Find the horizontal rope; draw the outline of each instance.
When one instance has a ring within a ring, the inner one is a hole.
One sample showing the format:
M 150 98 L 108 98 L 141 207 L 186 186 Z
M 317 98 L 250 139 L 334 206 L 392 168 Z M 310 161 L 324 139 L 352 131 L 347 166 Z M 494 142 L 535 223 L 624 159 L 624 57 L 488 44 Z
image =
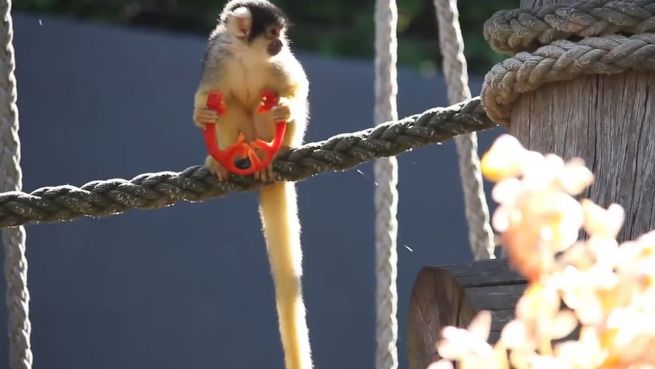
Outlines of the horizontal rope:
M 84 216 L 104 216 L 118 214 L 130 209 L 154 209 L 169 206 L 179 201 L 196 202 L 223 196 L 231 192 L 256 190 L 262 184 L 251 177 L 231 176 L 229 181 L 220 182 L 202 166 L 193 166 L 178 173 L 166 172 L 142 174 L 130 180 L 118 179 L 90 182 L 78 188 L 68 185 L 41 188 L 31 193 L 9 192 L 0 194 L 0 224 L 2 228 L 30 223 L 65 221 Z M 496 126 L 486 115 L 478 97 L 446 108 L 436 108 L 393 122 L 388 122 L 363 131 L 338 135 L 321 142 L 311 143 L 280 153 L 273 164 L 276 174 L 276 180 L 299 181 L 323 172 L 346 170 L 371 159 L 392 156 L 426 144 L 442 142 L 457 135 L 491 128 Z
M 655 31 L 655 0 L 618 1 L 614 0 L 590 0 L 572 4 L 559 4 L 533 9 L 517 9 L 497 11 L 484 25 L 484 36 L 494 50 L 504 53 L 513 54 L 522 51 L 530 51 L 559 39 L 565 39 L 618 34 L 628 35 Z
M 522 52 L 494 66 L 486 75 L 481 94 L 484 106 L 490 118 L 500 124 L 509 124 L 512 104 L 523 93 L 532 91 L 547 83 L 570 80 L 582 75 L 599 74 L 609 75 L 624 72 L 628 70 L 655 70 L 655 33 L 644 33 L 628 37 L 617 35 L 585 38 L 577 42 L 565 40 L 557 40 L 532 52 Z

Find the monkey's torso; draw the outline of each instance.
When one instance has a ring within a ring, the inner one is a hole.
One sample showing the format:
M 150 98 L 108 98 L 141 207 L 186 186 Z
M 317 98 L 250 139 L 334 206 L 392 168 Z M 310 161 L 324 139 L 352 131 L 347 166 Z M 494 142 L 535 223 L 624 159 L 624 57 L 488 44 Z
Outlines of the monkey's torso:
M 237 104 L 248 110 L 255 110 L 259 104 L 262 90 L 282 87 L 285 83 L 279 72 L 280 71 L 279 62 L 273 58 L 268 60 L 251 54 L 256 53 L 252 49 L 243 48 L 233 51 L 226 59 L 224 74 L 222 84 L 229 87 L 224 91 L 227 99 L 233 100 L 233 103 Z M 281 91 L 273 91 L 279 94 Z
M 234 143 L 241 131 L 247 140 L 259 139 L 270 140 L 274 134 L 274 122 L 264 114 L 256 112 L 261 100 L 262 91 L 266 89 L 272 91 L 281 97 L 290 97 L 299 114 L 294 114 L 289 123 L 295 126 L 305 124 L 306 108 L 307 96 L 308 84 L 304 70 L 293 54 L 286 48 L 273 57 L 266 55 L 261 48 L 253 48 L 225 40 L 226 34 L 217 34 L 209 49 L 201 83 L 202 89 L 206 91 L 214 90 L 223 93 L 227 109 L 218 126 L 219 147 L 224 148 Z M 296 138 L 296 130 L 294 126 L 285 136 L 285 146 L 301 144 L 302 137 Z M 210 58 L 221 58 L 219 62 Z

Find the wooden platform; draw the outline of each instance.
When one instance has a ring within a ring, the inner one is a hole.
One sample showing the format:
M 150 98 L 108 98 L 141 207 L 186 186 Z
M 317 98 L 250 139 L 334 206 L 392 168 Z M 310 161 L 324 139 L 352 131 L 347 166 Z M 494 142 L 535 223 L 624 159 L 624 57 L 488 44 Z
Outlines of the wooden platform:
M 425 267 L 417 274 L 411 297 L 408 331 L 408 353 L 410 369 L 424 369 L 432 362 L 438 358 L 435 347 L 442 327 L 452 325 L 466 327 L 479 310 L 490 310 L 493 317 L 490 339 L 494 343 L 498 338 L 502 327 L 513 318 L 515 304 L 527 284 L 524 278 L 509 268 L 505 259 L 495 259 L 462 264 Z

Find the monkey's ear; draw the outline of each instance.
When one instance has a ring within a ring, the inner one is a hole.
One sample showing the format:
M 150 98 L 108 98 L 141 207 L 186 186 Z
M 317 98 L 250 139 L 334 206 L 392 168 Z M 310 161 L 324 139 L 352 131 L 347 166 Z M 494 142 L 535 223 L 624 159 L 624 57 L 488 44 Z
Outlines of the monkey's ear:
M 252 22 L 252 17 L 251 13 L 249 9 L 245 7 L 239 7 L 230 11 L 227 15 L 227 23 L 228 27 L 233 34 L 238 37 L 246 37 L 249 33 L 251 28 Z
M 251 17 L 251 13 L 249 9 L 244 6 L 243 6 L 235 8 L 228 13 L 228 16 L 232 16 L 240 18 L 249 18 Z

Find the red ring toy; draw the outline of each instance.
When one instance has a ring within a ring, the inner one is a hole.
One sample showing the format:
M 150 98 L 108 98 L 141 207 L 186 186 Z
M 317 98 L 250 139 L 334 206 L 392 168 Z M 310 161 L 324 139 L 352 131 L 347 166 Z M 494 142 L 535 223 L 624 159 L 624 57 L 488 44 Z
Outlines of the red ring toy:
M 245 142 L 245 139 L 241 133 L 237 142 L 224 150 L 220 150 L 216 138 L 216 123 L 206 123 L 204 131 L 204 140 L 209 154 L 229 171 L 235 174 L 244 176 L 252 174 L 269 166 L 277 153 L 280 149 L 284 138 L 287 123 L 284 121 L 276 122 L 276 130 L 274 138 L 271 142 L 258 139 L 249 143 Z M 226 110 L 223 99 L 223 94 L 216 92 L 209 92 L 207 100 L 207 108 L 216 112 L 220 115 L 224 114 Z M 265 89 L 262 93 L 262 100 L 257 111 L 262 113 L 267 112 L 278 103 L 279 97 L 273 92 Z M 249 158 L 251 164 L 248 168 L 242 169 L 235 166 L 235 158 Z M 255 149 L 263 150 L 264 154 L 263 160 L 256 154 Z

